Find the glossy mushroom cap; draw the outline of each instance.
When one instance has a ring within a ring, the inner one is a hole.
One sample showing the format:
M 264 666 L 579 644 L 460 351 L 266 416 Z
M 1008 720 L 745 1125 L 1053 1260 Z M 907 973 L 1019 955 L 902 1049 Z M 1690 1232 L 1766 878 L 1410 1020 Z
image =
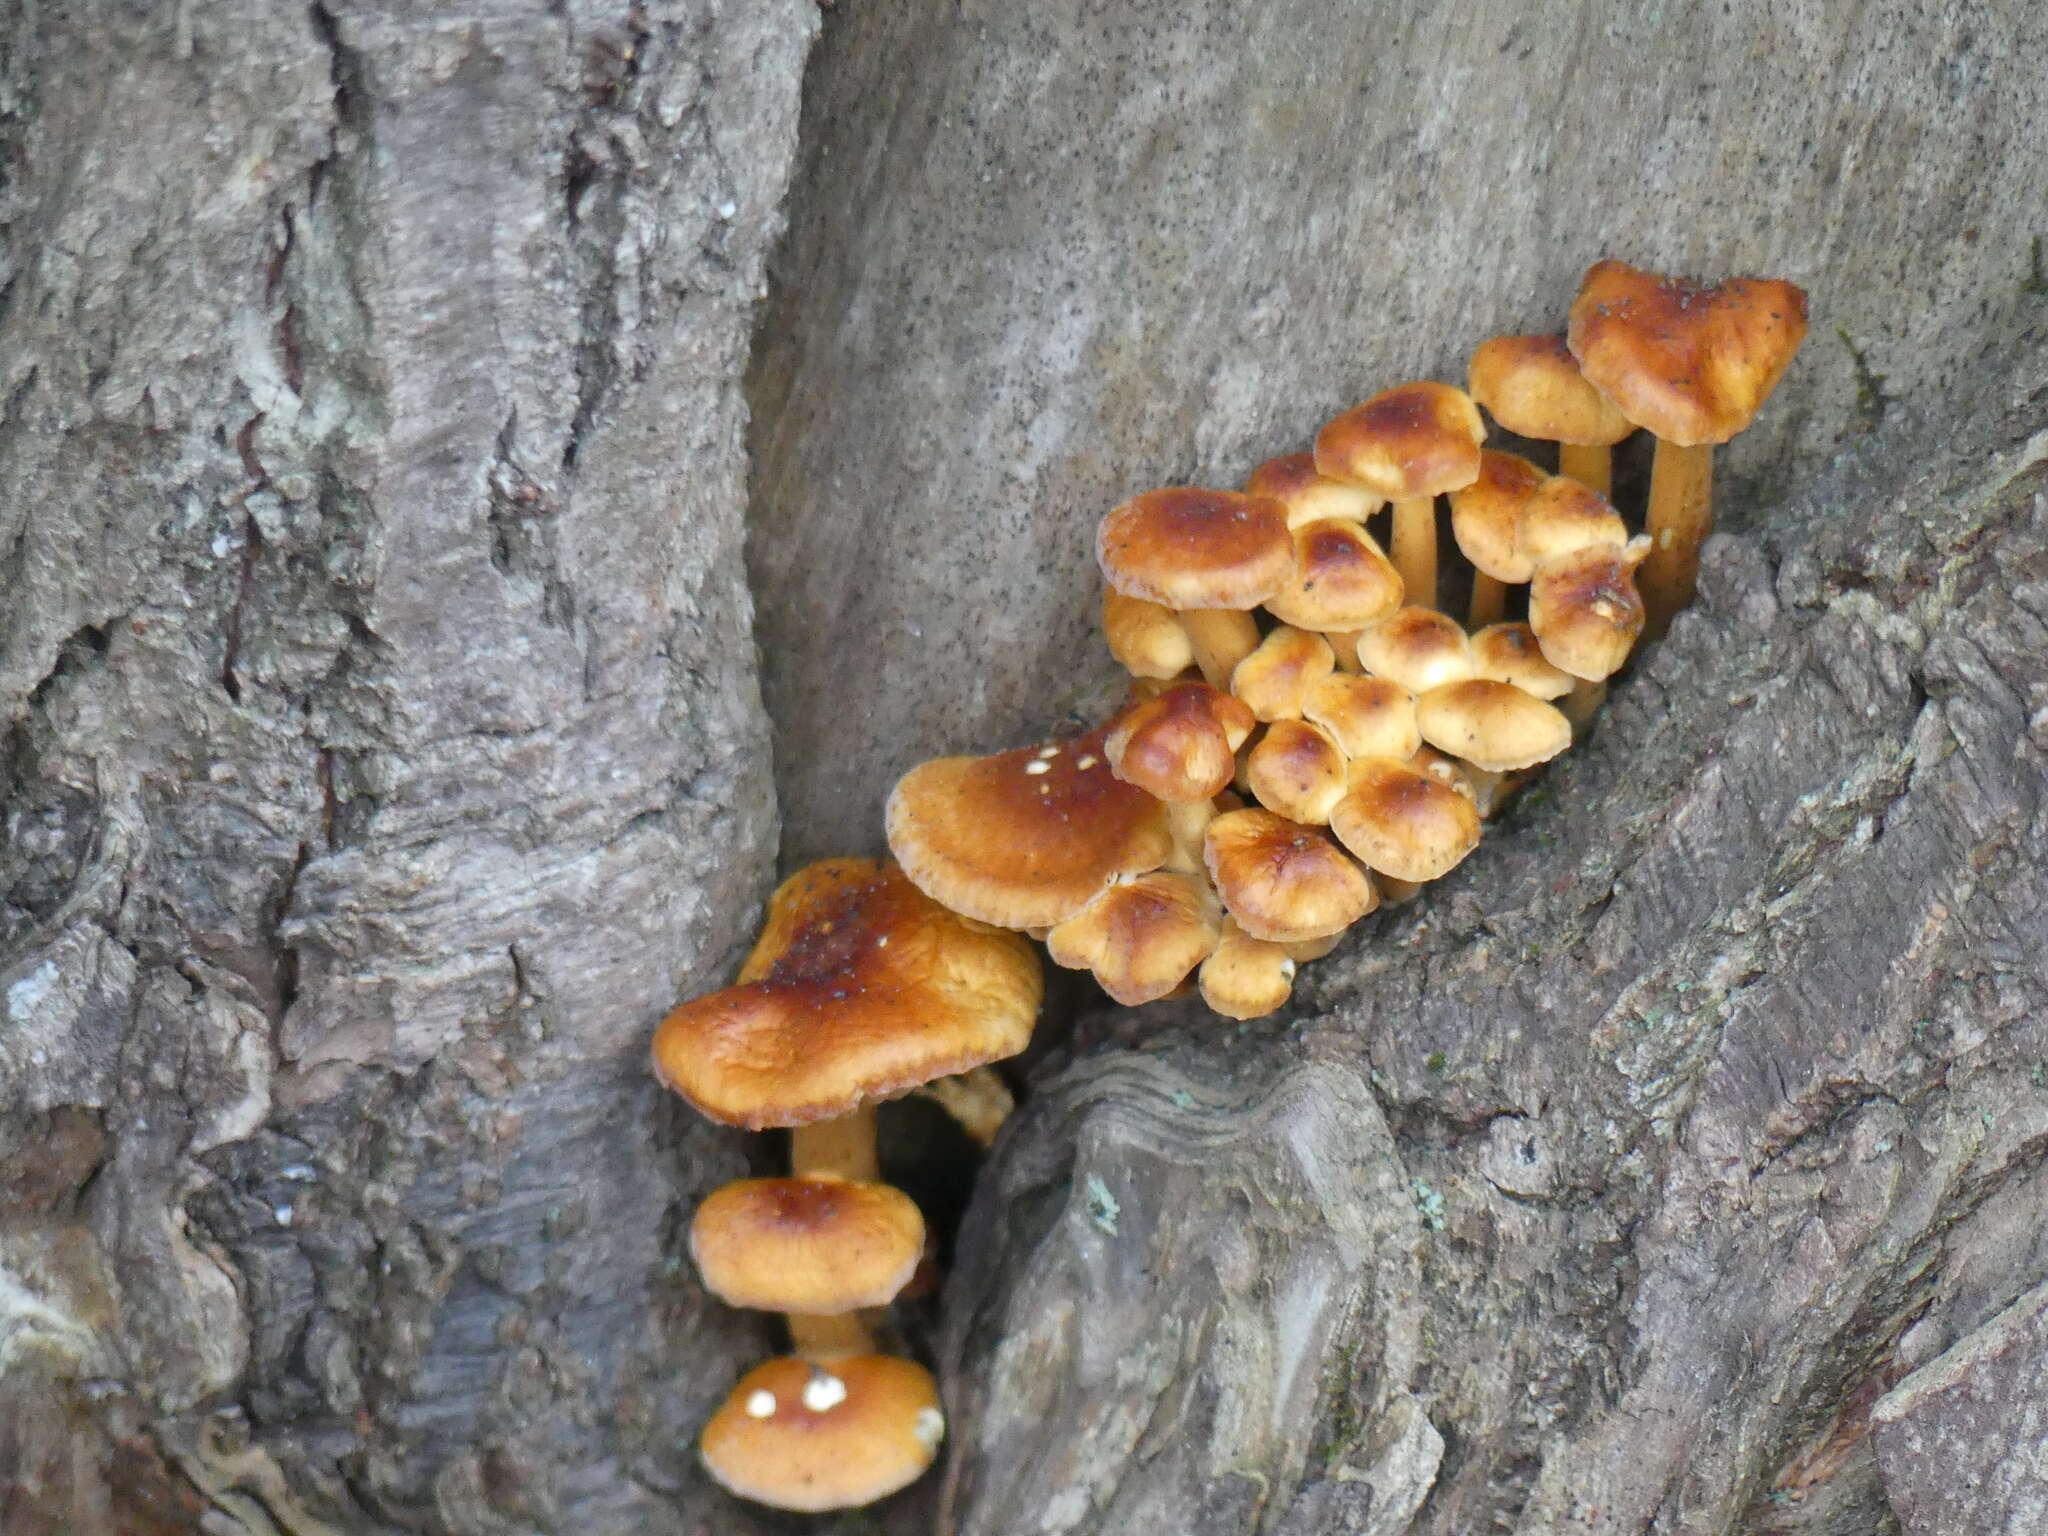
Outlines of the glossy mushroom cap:
M 1252 748 L 1245 762 L 1245 776 L 1252 794 L 1265 807 L 1295 822 L 1314 825 L 1327 823 L 1331 809 L 1347 790 L 1347 757 L 1322 728 L 1298 719 L 1275 722 Z
M 1252 609 L 1279 591 L 1292 574 L 1294 557 L 1285 508 L 1278 502 L 1227 491 L 1174 487 L 1143 492 L 1113 509 L 1103 520 L 1098 537 L 1098 561 L 1106 581 L 1114 590 L 1177 610 Z
M 1473 678 L 1427 691 L 1416 700 L 1417 723 L 1426 742 L 1440 750 L 1490 773 L 1517 771 L 1551 759 L 1571 745 L 1571 724 L 1559 710 L 1507 683 Z
M 682 1004 L 656 1030 L 653 1051 L 656 1074 L 710 1119 L 750 1129 L 809 1124 L 1023 1050 L 1043 993 L 1037 954 L 1023 938 L 968 922 L 917 889 L 894 863 L 838 858 L 809 866 L 784 882 L 772 898 L 764 931 L 733 987 Z
M 1264 637 L 1259 646 L 1233 669 L 1230 691 L 1262 721 L 1299 718 L 1308 690 L 1335 670 L 1335 657 L 1330 643 L 1321 635 L 1282 624 Z
M 1121 1005 L 1136 1006 L 1170 995 L 1213 950 L 1220 936 L 1220 912 L 1205 883 L 1189 874 L 1158 871 L 1113 886 L 1078 913 L 1053 928 L 1047 936 L 1048 951 L 1056 963 L 1066 968 L 1090 970 L 1106 992 Z
M 1335 418 L 1321 430 L 1314 450 L 1318 473 L 1390 499 L 1412 499 L 1445 493 L 1470 484 L 1479 472 L 1479 447 L 1486 430 L 1472 399 L 1451 385 L 1422 381 L 1388 389 Z
M 821 1364 L 795 1358 L 772 1359 L 744 1375 L 703 1430 L 699 1451 L 708 1473 L 731 1493 L 772 1507 L 809 1513 L 860 1507 L 906 1487 L 931 1465 L 945 1430 L 935 1381 L 914 1362 L 876 1355 L 856 1355 Z
M 1304 704 L 1304 719 L 1324 729 L 1348 758 L 1379 756 L 1405 759 L 1422 744 L 1416 721 L 1412 691 L 1383 677 L 1338 674 L 1317 684 Z
M 1606 497 L 1570 476 L 1549 476 L 1525 502 L 1518 525 L 1517 550 L 1532 573 L 1549 561 L 1603 544 L 1617 548 L 1627 543 L 1629 536 L 1623 520 Z
M 1104 636 L 1114 657 L 1132 676 L 1170 680 L 1194 664 L 1193 642 L 1172 609 L 1111 590 L 1104 592 L 1101 620 Z
M 1403 881 L 1419 882 L 1436 879 L 1453 868 L 1477 846 L 1481 832 L 1480 814 L 1469 794 L 1462 794 L 1438 777 L 1388 758 L 1363 758 L 1352 764 L 1351 790 L 1332 812 L 1331 828 L 1345 847 L 1375 872 Z
M 1784 372 L 1807 330 L 1807 309 L 1804 291 L 1783 280 L 1740 278 L 1711 284 L 1648 272 L 1607 259 L 1590 267 L 1571 310 L 1568 343 L 1584 374 L 1631 421 L 1667 441 L 1684 446 L 1723 443 L 1747 427 Z
M 911 1278 L 924 1248 L 925 1226 L 917 1205 L 900 1191 L 881 1183 L 821 1177 L 744 1179 L 722 1186 L 700 1203 L 689 1230 L 690 1251 L 707 1288 L 731 1306 L 824 1316 L 888 1304 Z
M 1205 832 L 1205 862 L 1223 904 L 1245 935 L 1278 943 L 1317 939 L 1340 933 L 1377 906 L 1377 893 L 1369 877 L 1338 850 L 1325 833 L 1262 809 L 1245 809 L 1217 817 Z
M 1533 573 L 1531 563 L 1517 543 L 1523 509 L 1551 475 L 1528 460 L 1512 454 L 1490 450 L 1482 452 L 1480 473 L 1473 483 L 1451 494 L 1453 534 L 1460 550 L 1477 570 L 1501 582 L 1526 583 Z
M 1485 627 L 1470 636 L 1471 651 L 1477 676 L 1510 684 L 1539 699 L 1550 702 L 1571 692 L 1576 679 L 1544 658 L 1535 632 L 1526 623 L 1503 623 Z
M 1164 801 L 1179 803 L 1210 800 L 1230 784 L 1237 768 L 1235 753 L 1258 722 L 1245 703 L 1201 681 L 1174 683 L 1156 696 L 1131 705 L 1114 720 L 1103 742 L 1113 770 L 1120 779 Z
M 1279 501 L 1285 508 L 1290 528 L 1331 517 L 1360 522 L 1380 511 L 1386 501 L 1359 487 L 1330 479 L 1316 472 L 1313 453 L 1296 453 L 1264 462 L 1251 473 L 1244 487 L 1246 494 Z
M 1115 777 L 1104 745 L 1105 727 L 1066 742 L 981 757 L 941 758 L 912 769 L 897 785 L 887 807 L 888 844 L 911 880 L 945 906 L 986 923 L 1018 929 L 1050 927 L 1079 910 L 1115 881 L 1160 867 L 1173 852 L 1166 808 L 1156 797 Z
M 1648 540 L 1640 537 L 1623 547 L 1597 546 L 1548 563 L 1530 585 L 1530 626 L 1546 659 L 1565 673 L 1587 681 L 1600 681 L 1622 668 L 1644 627 L 1645 611 L 1633 574 L 1648 551 Z
M 1542 441 L 1604 447 L 1619 442 L 1633 430 L 1632 423 L 1585 379 L 1564 338 L 1548 334 L 1498 337 L 1482 343 L 1470 360 L 1469 393 L 1506 431 Z
M 1209 1009 L 1231 1019 L 1246 1020 L 1266 1016 L 1282 1008 L 1289 998 L 1298 963 L 1285 946 L 1245 935 L 1234 921 L 1226 917 L 1219 945 L 1202 966 L 1198 977 L 1202 996 Z
M 1267 609 L 1286 624 L 1315 631 L 1346 631 L 1359 629 L 1389 616 L 1401 606 L 1404 591 L 1401 577 L 1375 540 L 1356 522 L 1328 519 L 1298 525 L 1292 532 L 1296 565 L 1290 581 L 1265 603 Z
M 1455 620 L 1430 608 L 1408 607 L 1359 634 L 1358 659 L 1366 673 L 1393 681 L 1417 694 L 1431 688 L 1472 676 L 1472 664 L 1466 632 Z

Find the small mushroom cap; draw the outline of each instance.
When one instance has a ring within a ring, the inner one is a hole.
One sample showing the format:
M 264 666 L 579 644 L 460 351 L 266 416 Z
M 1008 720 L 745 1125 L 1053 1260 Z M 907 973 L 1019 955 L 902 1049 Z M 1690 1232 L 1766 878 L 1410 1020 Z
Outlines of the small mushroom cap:
M 809 1124 L 1020 1051 L 1027 1045 L 1043 991 L 1038 956 L 1021 937 L 970 923 L 923 893 L 889 861 L 835 859 L 808 866 L 783 883 L 771 900 L 767 923 L 735 986 L 682 1004 L 661 1021 L 652 1046 L 656 1074 L 708 1118 L 749 1129 Z
M 1264 605 L 1286 624 L 1319 631 L 1343 631 L 1361 628 L 1389 616 L 1401 606 L 1404 590 L 1400 575 L 1374 539 L 1356 522 L 1328 519 L 1301 524 L 1292 531 L 1296 566 L 1290 581 Z
M 1331 828 L 1343 845 L 1374 871 L 1395 879 L 1420 882 L 1435 879 L 1452 869 L 1477 846 L 1481 831 L 1480 815 L 1470 795 L 1462 795 L 1435 776 L 1389 758 L 1365 758 L 1351 764 L 1351 790 L 1332 812 Z
M 1568 344 L 1586 378 L 1613 402 L 1628 419 L 1662 439 L 1684 446 L 1722 443 L 1746 428 L 1791 361 L 1808 327 L 1804 291 L 1783 280 L 1740 278 L 1714 283 L 1654 274 L 1611 259 L 1589 267 L 1570 313 Z
M 882 1183 L 813 1176 L 751 1179 L 727 1183 L 698 1205 L 689 1233 L 690 1251 L 707 1288 L 731 1306 L 825 1316 L 889 1303 L 912 1277 L 924 1248 L 925 1226 L 917 1205 L 900 1191 Z
M 1405 760 L 1422 742 L 1415 718 L 1413 694 L 1406 688 L 1383 677 L 1339 674 L 1316 685 L 1304 706 L 1304 718 L 1324 729 L 1348 758 L 1382 756 Z
M 1320 431 L 1314 448 L 1318 473 L 1393 500 L 1433 496 L 1468 486 L 1479 473 L 1479 446 L 1486 432 L 1476 406 L 1463 391 L 1442 383 L 1420 381 L 1386 390 L 1332 420 Z
M 744 1375 L 702 1431 L 699 1451 L 708 1473 L 729 1492 L 771 1507 L 809 1513 L 860 1507 L 906 1487 L 931 1465 L 945 1430 L 936 1382 L 915 1362 L 877 1355 L 855 1355 L 820 1365 L 790 1356 L 767 1361 Z
M 1276 721 L 1252 748 L 1246 763 L 1246 775 L 1252 794 L 1265 807 L 1301 824 L 1326 824 L 1331 809 L 1347 790 L 1347 757 L 1323 730 L 1301 720 Z
M 1244 934 L 1278 944 L 1328 937 L 1341 932 L 1377 906 L 1377 893 L 1369 877 L 1338 850 L 1325 833 L 1262 809 L 1247 809 L 1216 817 L 1205 833 L 1204 860 L 1221 900 Z
M 1584 378 L 1563 337 L 1545 334 L 1498 337 L 1482 343 L 1471 358 L 1469 377 L 1470 395 L 1507 431 L 1538 440 L 1590 446 L 1609 446 L 1628 436 L 1634 425 Z
M 1511 684 L 1536 698 L 1551 701 L 1570 693 L 1576 680 L 1545 659 L 1534 631 L 1525 623 L 1502 623 L 1485 627 L 1471 636 L 1470 643 L 1477 676 Z
M 888 801 L 888 843 L 910 879 L 938 901 L 981 922 L 1016 928 L 1047 928 L 1077 911 L 1114 881 L 1160 867 L 1173 851 L 1165 808 L 1155 797 L 1114 777 L 1104 743 L 1105 727 L 1066 742 L 983 757 L 952 757 L 927 762 L 904 776 Z
M 1117 591 L 1177 610 L 1220 609 L 1251 610 L 1279 591 L 1292 575 L 1294 555 L 1284 507 L 1279 502 L 1228 491 L 1177 487 L 1146 491 L 1114 508 L 1102 521 L 1098 539 L 1098 560 L 1106 581 Z
M 1308 691 L 1321 679 L 1332 674 L 1336 663 L 1331 644 L 1319 634 L 1284 625 L 1275 628 L 1233 671 L 1230 690 L 1261 722 L 1298 718 Z
M 1245 935 L 1234 921 L 1226 917 L 1221 942 L 1199 970 L 1200 989 L 1205 1002 L 1213 1011 L 1230 1018 L 1244 1020 L 1267 1016 L 1286 1005 L 1298 965 L 1285 946 Z
M 1123 1006 L 1137 1006 L 1168 996 L 1212 952 L 1220 936 L 1220 912 L 1205 882 L 1190 874 L 1157 871 L 1111 887 L 1081 911 L 1053 928 L 1046 940 L 1053 961 L 1068 969 L 1091 970 L 1106 993 Z
M 1112 590 L 1105 590 L 1102 608 L 1102 625 L 1105 638 L 1115 659 L 1134 676 L 1157 679 L 1172 679 L 1195 663 L 1192 642 L 1172 609 Z
M 1329 518 L 1364 521 L 1385 506 L 1385 500 L 1357 486 L 1344 484 L 1316 473 L 1313 453 L 1297 453 L 1266 461 L 1253 470 L 1244 487 L 1247 494 L 1279 501 L 1285 506 L 1290 528 Z
M 1461 551 L 1477 570 L 1502 582 L 1525 583 L 1533 573 L 1533 566 L 1520 549 L 1517 537 L 1524 507 L 1550 475 L 1521 456 L 1490 450 L 1482 451 L 1479 477 L 1470 485 L 1451 494 L 1453 535 Z
M 1361 632 L 1358 643 L 1359 664 L 1369 674 L 1391 680 L 1417 694 L 1449 682 L 1460 681 L 1472 675 L 1473 667 L 1467 634 L 1456 621 L 1433 609 L 1406 606 L 1388 619 Z
M 1559 710 L 1507 683 L 1481 679 L 1471 679 L 1430 690 L 1417 697 L 1417 722 L 1427 743 L 1492 774 L 1527 768 L 1556 756 L 1571 744 L 1571 724 Z
M 1161 800 L 1175 803 L 1210 800 L 1230 784 L 1236 772 L 1235 754 L 1257 723 L 1251 709 L 1241 701 L 1199 680 L 1176 683 L 1156 696 L 1128 706 L 1112 724 L 1105 739 L 1106 751 L 1116 776 Z
M 1563 557 L 1538 571 L 1530 587 L 1530 624 L 1546 660 L 1574 677 L 1597 682 L 1617 672 L 1626 661 L 1644 626 L 1644 608 L 1634 580 L 1634 569 L 1648 551 L 1648 539 L 1640 537 L 1622 548 L 1599 546 Z
M 1570 476 L 1559 475 L 1548 477 L 1526 502 L 1518 525 L 1517 549 L 1532 573 L 1547 562 L 1578 551 L 1603 545 L 1619 548 L 1630 538 L 1623 520 L 1606 497 Z

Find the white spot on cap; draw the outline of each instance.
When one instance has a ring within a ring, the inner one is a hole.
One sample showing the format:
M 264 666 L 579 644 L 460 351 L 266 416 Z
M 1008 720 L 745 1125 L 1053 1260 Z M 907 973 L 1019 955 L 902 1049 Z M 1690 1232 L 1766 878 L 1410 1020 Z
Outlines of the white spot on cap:
M 876 940 L 876 947 L 879 949 L 888 946 L 890 939 L 890 935 L 884 934 Z
M 825 1412 L 844 1402 L 848 1394 L 844 1382 L 839 1378 L 827 1372 L 815 1369 L 800 1394 L 804 1407 L 813 1412 Z
M 1093 754 L 1088 754 L 1077 760 L 1076 767 L 1084 771 L 1091 769 L 1097 764 L 1098 760 Z
M 1041 759 L 1024 764 L 1024 773 L 1031 775 L 1043 775 L 1049 771 L 1050 766 L 1048 762 Z
M 944 1437 L 944 1416 L 938 1408 L 927 1406 L 918 1411 L 912 1427 L 913 1436 L 928 1449 L 935 1449 Z
M 775 1396 L 765 1389 L 757 1389 L 749 1395 L 744 1405 L 745 1411 L 749 1417 L 757 1419 L 769 1418 L 774 1414 L 777 1404 Z
M 1039 759 L 1050 759 L 1059 756 L 1060 748 L 1056 745 L 1049 745 L 1040 749 L 1036 754 Z

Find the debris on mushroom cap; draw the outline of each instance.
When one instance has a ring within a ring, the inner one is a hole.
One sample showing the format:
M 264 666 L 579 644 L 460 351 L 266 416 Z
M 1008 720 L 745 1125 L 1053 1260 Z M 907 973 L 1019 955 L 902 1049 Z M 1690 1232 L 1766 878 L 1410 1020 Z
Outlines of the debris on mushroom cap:
M 1078 913 L 1053 928 L 1047 938 L 1049 954 L 1061 967 L 1092 971 L 1100 985 L 1118 1003 L 1131 1007 L 1163 998 L 1175 990 L 1213 950 L 1219 938 L 1221 913 L 1205 882 L 1190 874 L 1158 871 L 1111 887 Z
M 1236 771 L 1235 753 L 1257 723 L 1251 709 L 1239 700 L 1201 681 L 1176 683 L 1153 698 L 1136 702 L 1119 714 L 1103 740 L 1113 770 L 1119 778 L 1166 802 L 1208 801 L 1229 785 Z
M 1105 638 L 1116 661 L 1135 676 L 1164 679 L 1177 676 L 1195 663 L 1192 641 L 1172 609 L 1112 590 L 1105 590 L 1102 608 L 1102 624 Z
M 1303 824 L 1326 824 L 1331 809 L 1347 790 L 1347 758 L 1328 734 L 1315 725 L 1299 720 L 1277 721 L 1252 748 L 1246 762 L 1246 777 L 1255 799 L 1268 809 Z
M 808 1314 L 829 1314 L 888 1304 L 909 1280 L 922 1254 L 926 1227 L 916 1204 L 900 1191 L 882 1183 L 818 1177 L 782 1177 L 734 1181 L 717 1189 L 698 1206 L 689 1231 L 690 1251 L 707 1288 L 731 1306 Z
M 1746 428 L 1789 364 L 1807 330 L 1806 297 L 1798 287 L 1782 280 L 1741 278 L 1712 283 L 1650 273 L 1613 259 L 1589 267 L 1571 311 L 1567 343 L 1587 379 L 1613 402 L 1629 420 L 1667 441 L 1686 446 L 1724 442 Z
M 700 1441 L 701 1460 L 712 1477 L 733 1494 L 777 1508 L 809 1513 L 860 1507 L 905 1487 L 929 1467 L 943 1438 L 944 1422 L 935 1381 L 915 1362 L 877 1355 L 855 1355 L 819 1365 L 797 1358 L 771 1359 L 744 1375 L 706 1426 Z
M 1431 745 L 1490 773 L 1520 770 L 1548 760 L 1571 745 L 1571 724 L 1558 709 L 1505 682 L 1471 679 L 1430 690 L 1417 697 L 1416 716 L 1424 739 Z
M 1530 624 L 1546 660 L 1572 676 L 1590 681 L 1601 681 L 1622 667 L 1644 626 L 1644 608 L 1632 572 L 1648 552 L 1648 541 L 1640 537 L 1621 548 L 1595 547 L 1555 560 L 1537 572 L 1530 588 Z
M 1482 821 L 1469 793 L 1461 794 L 1436 777 L 1389 758 L 1363 758 L 1351 764 L 1351 792 L 1332 810 L 1331 829 L 1346 848 L 1377 873 L 1408 881 L 1428 881 L 1447 873 L 1478 845 Z
M 1544 658 L 1535 632 L 1525 623 L 1502 623 L 1485 627 L 1470 636 L 1470 647 L 1477 676 L 1511 684 L 1537 698 L 1550 702 L 1571 692 L 1576 679 Z
M 1404 593 L 1402 579 L 1376 541 L 1356 522 L 1327 518 L 1298 525 L 1292 532 L 1296 568 L 1288 584 L 1265 602 L 1266 608 L 1286 624 L 1316 631 L 1347 631 L 1362 628 L 1389 616 L 1401 606 Z
M 1225 917 L 1221 942 L 1199 970 L 1201 996 L 1212 1012 L 1243 1021 L 1268 1015 L 1285 1005 L 1290 995 L 1298 964 L 1285 946 L 1245 935 L 1234 920 Z
M 887 805 L 888 844 L 911 880 L 939 902 L 978 921 L 1014 928 L 1049 927 L 1077 911 L 1113 882 L 1158 868 L 1173 852 L 1166 808 L 1156 797 L 1115 777 L 1107 757 L 1106 726 L 1069 741 L 982 757 L 941 758 L 914 768 L 898 783 Z
M 1459 681 L 1473 674 L 1467 633 L 1454 619 L 1429 608 L 1405 607 L 1386 620 L 1361 632 L 1358 643 L 1359 660 L 1366 673 L 1391 680 L 1417 694 L 1447 682 Z
M 1546 562 L 1586 549 L 1602 546 L 1620 547 L 1629 541 L 1626 525 L 1605 496 L 1571 477 L 1560 475 L 1547 478 L 1524 505 L 1517 529 L 1517 550 L 1532 573 Z
M 1534 568 L 1518 546 L 1517 536 L 1523 510 L 1530 498 L 1551 476 L 1523 457 L 1493 450 L 1482 451 L 1480 474 L 1470 485 L 1451 493 L 1453 536 L 1460 550 L 1477 570 L 1502 582 L 1521 583 L 1529 581 Z
M 1265 637 L 1255 651 L 1238 664 L 1231 677 L 1230 692 L 1251 709 L 1258 721 L 1298 718 L 1307 692 L 1316 682 L 1332 673 L 1336 662 L 1330 643 L 1319 634 L 1282 624 Z
M 1313 453 L 1298 453 L 1265 461 L 1252 472 L 1244 487 L 1246 494 L 1278 500 L 1285 506 L 1290 528 L 1330 517 L 1362 522 L 1385 506 L 1385 499 L 1358 487 L 1327 478 L 1316 472 Z
M 1469 393 L 1506 431 L 1543 441 L 1592 446 L 1613 445 L 1630 434 L 1634 425 L 1585 379 L 1563 336 L 1545 334 L 1496 337 L 1478 346 L 1470 362 Z
M 1452 385 L 1420 381 L 1386 390 L 1330 421 L 1317 436 L 1314 458 L 1318 473 L 1394 500 L 1433 496 L 1469 485 L 1479 472 L 1479 445 L 1485 437 L 1485 427 L 1470 397 Z
M 1342 931 L 1377 906 L 1377 893 L 1369 876 L 1341 853 L 1323 832 L 1262 809 L 1246 809 L 1215 818 L 1205 836 L 1205 862 L 1224 905 L 1245 935 L 1272 942 L 1289 943 L 1328 937 Z
M 1304 718 L 1325 730 L 1347 758 L 1382 756 L 1404 759 L 1422 744 L 1415 718 L 1413 694 L 1405 687 L 1384 677 L 1340 674 L 1318 683 L 1304 703 Z
M 1039 960 L 1025 939 L 966 921 L 918 889 L 893 862 L 834 858 L 808 867 L 785 881 L 772 898 L 766 925 L 735 986 L 679 1005 L 658 1027 L 652 1053 L 657 1074 L 710 1119 L 751 1129 L 810 1124 L 907 1091 L 925 1081 L 1015 1054 L 1026 1046 L 1043 991 Z
M 1251 610 L 1280 590 L 1292 573 L 1294 557 L 1284 506 L 1277 502 L 1234 492 L 1172 486 L 1145 492 L 1117 506 L 1103 519 L 1098 536 L 1098 561 L 1105 579 L 1115 590 L 1178 610 L 1221 609 Z

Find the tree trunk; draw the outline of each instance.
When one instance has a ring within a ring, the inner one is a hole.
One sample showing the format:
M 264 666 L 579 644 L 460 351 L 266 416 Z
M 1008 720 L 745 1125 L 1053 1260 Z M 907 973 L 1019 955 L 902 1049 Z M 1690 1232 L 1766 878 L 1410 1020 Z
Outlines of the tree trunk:
M 815 11 L 801 0 L 274 6 L 196 0 L 9 18 L 0 95 L 0 731 L 0 1530 L 30 1532 L 1133 1532 L 2027 1532 L 2044 1523 L 2037 1406 L 2048 1383 L 2048 991 L 2043 769 L 2048 749 L 2048 282 L 2028 223 L 2048 201 L 2048 58 L 2025 5 L 1509 8 L 839 2 L 797 101 Z M 647 1032 L 673 999 L 724 982 L 781 861 L 879 848 L 881 795 L 910 762 L 1023 742 L 1107 697 L 1090 534 L 1109 503 L 1154 483 L 1230 483 L 1352 401 L 1410 375 L 1454 379 L 1485 335 L 1558 326 L 1583 265 L 1605 254 L 1674 269 L 1793 277 L 1815 295 L 1808 350 L 1720 476 L 1732 536 L 1710 545 L 1700 607 L 1617 688 L 1602 723 L 1454 876 L 1309 968 L 1287 1016 L 1237 1029 L 1188 1006 L 1051 1017 L 1026 1104 L 982 1170 L 933 1342 L 953 1424 L 945 1467 L 873 1516 L 790 1522 L 727 1499 L 694 1470 L 694 1429 L 773 1330 L 702 1295 L 679 1236 L 694 1199 L 764 1151 L 675 1107 L 644 1071 Z M 745 513 L 748 337 L 791 169 L 790 231 L 752 347 L 755 481 Z

